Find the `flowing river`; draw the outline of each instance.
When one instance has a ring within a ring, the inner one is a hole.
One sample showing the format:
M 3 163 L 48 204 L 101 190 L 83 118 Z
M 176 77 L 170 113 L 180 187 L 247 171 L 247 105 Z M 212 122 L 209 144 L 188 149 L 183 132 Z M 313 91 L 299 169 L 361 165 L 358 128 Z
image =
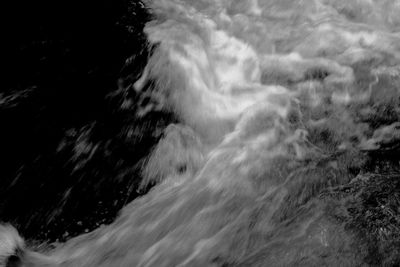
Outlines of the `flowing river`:
M 146 24 L 144 31 L 153 50 L 140 77 L 132 87 L 136 94 L 148 99 L 136 112 L 139 117 L 155 110 L 172 112 L 179 122 L 169 125 L 143 165 L 141 186 L 155 185 L 149 192 L 126 205 L 114 222 L 72 239 L 51 249 L 38 251 L 25 245 L 12 226 L 4 226 L 1 232 L 5 241 L 0 248 L 6 256 L 18 251 L 18 266 L 202 266 L 395 266 L 400 258 L 383 257 L 376 263 L 371 258 L 370 241 L 363 239 L 349 204 L 357 194 L 358 189 L 379 173 L 371 164 L 371 153 L 394 146 L 400 137 L 399 107 L 400 65 L 400 2 L 395 0 L 247 0 L 159 0 L 144 2 L 152 16 L 152 21 Z M 374 234 L 385 235 L 388 230 L 381 226 Z

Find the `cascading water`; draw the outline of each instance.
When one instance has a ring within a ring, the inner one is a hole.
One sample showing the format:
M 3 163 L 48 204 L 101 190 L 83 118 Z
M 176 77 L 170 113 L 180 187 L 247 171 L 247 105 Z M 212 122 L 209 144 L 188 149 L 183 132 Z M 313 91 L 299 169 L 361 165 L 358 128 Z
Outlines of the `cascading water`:
M 154 100 L 137 111 L 140 117 L 154 110 L 165 110 L 174 113 L 180 122 L 169 125 L 144 165 L 142 186 L 157 184 L 150 192 L 128 204 L 113 223 L 72 239 L 52 250 L 39 253 L 26 249 L 21 239 L 9 227 L 2 230 L 5 242 L 0 248 L 8 256 L 17 246 L 21 251 L 21 266 L 351 266 L 377 265 L 394 266 L 400 263 L 399 242 L 390 234 L 399 232 L 400 219 L 393 213 L 392 223 L 374 228 L 357 222 L 369 223 L 355 212 L 363 210 L 357 203 L 369 196 L 365 188 L 382 188 L 383 175 L 393 188 L 391 196 L 399 196 L 398 161 L 386 159 L 385 169 L 374 160 L 396 150 L 400 132 L 399 116 L 400 78 L 400 3 L 394 0 L 375 1 L 367 0 L 352 1 L 330 0 L 301 1 L 297 0 L 159 0 L 146 2 L 154 18 L 145 28 L 148 39 L 154 46 L 154 51 L 141 77 L 134 83 L 134 91 Z M 365 229 L 375 229 L 374 235 L 383 239 L 367 239 Z M 398 200 L 388 200 L 376 209 L 392 205 Z M 367 246 L 376 241 L 378 245 L 375 252 Z M 150 83 L 153 90 L 144 92 Z M 382 258 L 372 259 L 374 252 Z

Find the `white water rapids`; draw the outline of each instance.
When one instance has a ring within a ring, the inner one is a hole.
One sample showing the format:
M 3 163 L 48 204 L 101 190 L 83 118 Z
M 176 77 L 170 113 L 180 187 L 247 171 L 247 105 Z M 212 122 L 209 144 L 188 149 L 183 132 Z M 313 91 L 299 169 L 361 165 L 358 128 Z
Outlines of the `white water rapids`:
M 23 266 L 303 266 L 361 266 L 363 257 L 355 245 L 355 236 L 340 223 L 331 218 L 328 202 L 319 197 L 320 193 L 332 187 L 350 182 L 360 171 L 353 173 L 364 163 L 363 152 L 379 148 L 383 144 L 400 137 L 400 124 L 396 122 L 377 127 L 370 126 L 368 119 L 380 104 L 398 109 L 400 77 L 400 0 L 156 0 L 145 2 L 155 19 L 144 28 L 149 40 L 156 47 L 141 77 L 134 85 L 136 92 L 149 94 L 154 101 L 139 112 L 143 114 L 153 109 L 171 110 L 179 119 L 181 124 L 170 125 L 143 168 L 144 183 L 157 182 L 156 186 L 146 195 L 127 205 L 114 223 L 68 241 L 55 249 L 41 254 L 27 251 Z M 7 232 L 8 244 L 23 242 Z M 153 89 L 144 93 L 149 83 L 153 83 Z

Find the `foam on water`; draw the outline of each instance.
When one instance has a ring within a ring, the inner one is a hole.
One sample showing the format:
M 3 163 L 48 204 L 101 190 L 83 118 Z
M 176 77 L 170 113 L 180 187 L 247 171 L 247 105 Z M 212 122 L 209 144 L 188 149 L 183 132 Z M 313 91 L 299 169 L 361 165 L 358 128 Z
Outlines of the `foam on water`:
M 362 255 L 352 246 L 355 237 L 340 224 L 332 221 L 326 211 L 326 203 L 317 196 L 322 190 L 348 182 L 357 175 L 350 171 L 359 168 L 364 159 L 362 151 L 376 149 L 383 144 L 400 138 L 398 122 L 379 127 L 371 126 L 365 117 L 374 112 L 373 106 L 400 97 L 395 85 L 399 85 L 400 21 L 396 15 L 400 10 L 399 1 L 342 1 L 317 0 L 313 1 L 277 0 L 230 1 L 220 0 L 161 0 L 145 2 L 156 17 L 145 29 L 151 43 L 157 46 L 142 76 L 134 85 L 139 93 L 150 81 L 156 85 L 152 96 L 161 105 L 148 107 L 140 111 L 143 115 L 153 108 L 172 110 L 180 119 L 182 124 L 171 125 L 143 168 L 144 183 L 158 182 L 146 196 L 135 200 L 124 208 L 116 221 L 93 232 L 73 239 L 49 253 L 49 265 L 73 266 L 354 266 L 362 263 Z M 32 255 L 26 258 L 26 266 L 43 266 L 42 258 Z

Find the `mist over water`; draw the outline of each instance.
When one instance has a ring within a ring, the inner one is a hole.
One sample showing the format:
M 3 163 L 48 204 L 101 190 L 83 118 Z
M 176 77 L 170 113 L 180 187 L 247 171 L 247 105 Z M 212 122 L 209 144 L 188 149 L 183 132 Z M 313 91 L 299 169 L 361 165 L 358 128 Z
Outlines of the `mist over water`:
M 144 30 L 154 50 L 141 76 L 134 84 L 134 91 L 153 100 L 136 111 L 139 117 L 158 109 L 173 112 L 180 122 L 169 125 L 143 165 L 142 188 L 155 184 L 149 193 L 129 203 L 114 222 L 89 233 L 72 239 L 52 250 L 41 253 L 26 252 L 25 266 L 363 266 L 384 264 L 391 266 L 399 263 L 400 258 L 389 251 L 396 251 L 396 243 L 383 254 L 392 256 L 374 263 L 370 258 L 369 241 L 364 240 L 352 222 L 353 214 L 347 207 L 362 185 L 374 176 L 398 171 L 398 160 L 388 161 L 386 170 L 372 160 L 372 153 L 393 150 L 400 138 L 399 108 L 400 64 L 400 2 L 393 0 L 336 1 L 264 0 L 239 1 L 207 0 L 160 0 L 144 2 L 154 17 Z M 389 225 L 378 233 L 383 236 L 393 229 Z M 12 238 L 10 233 L 9 242 L 23 242 Z

